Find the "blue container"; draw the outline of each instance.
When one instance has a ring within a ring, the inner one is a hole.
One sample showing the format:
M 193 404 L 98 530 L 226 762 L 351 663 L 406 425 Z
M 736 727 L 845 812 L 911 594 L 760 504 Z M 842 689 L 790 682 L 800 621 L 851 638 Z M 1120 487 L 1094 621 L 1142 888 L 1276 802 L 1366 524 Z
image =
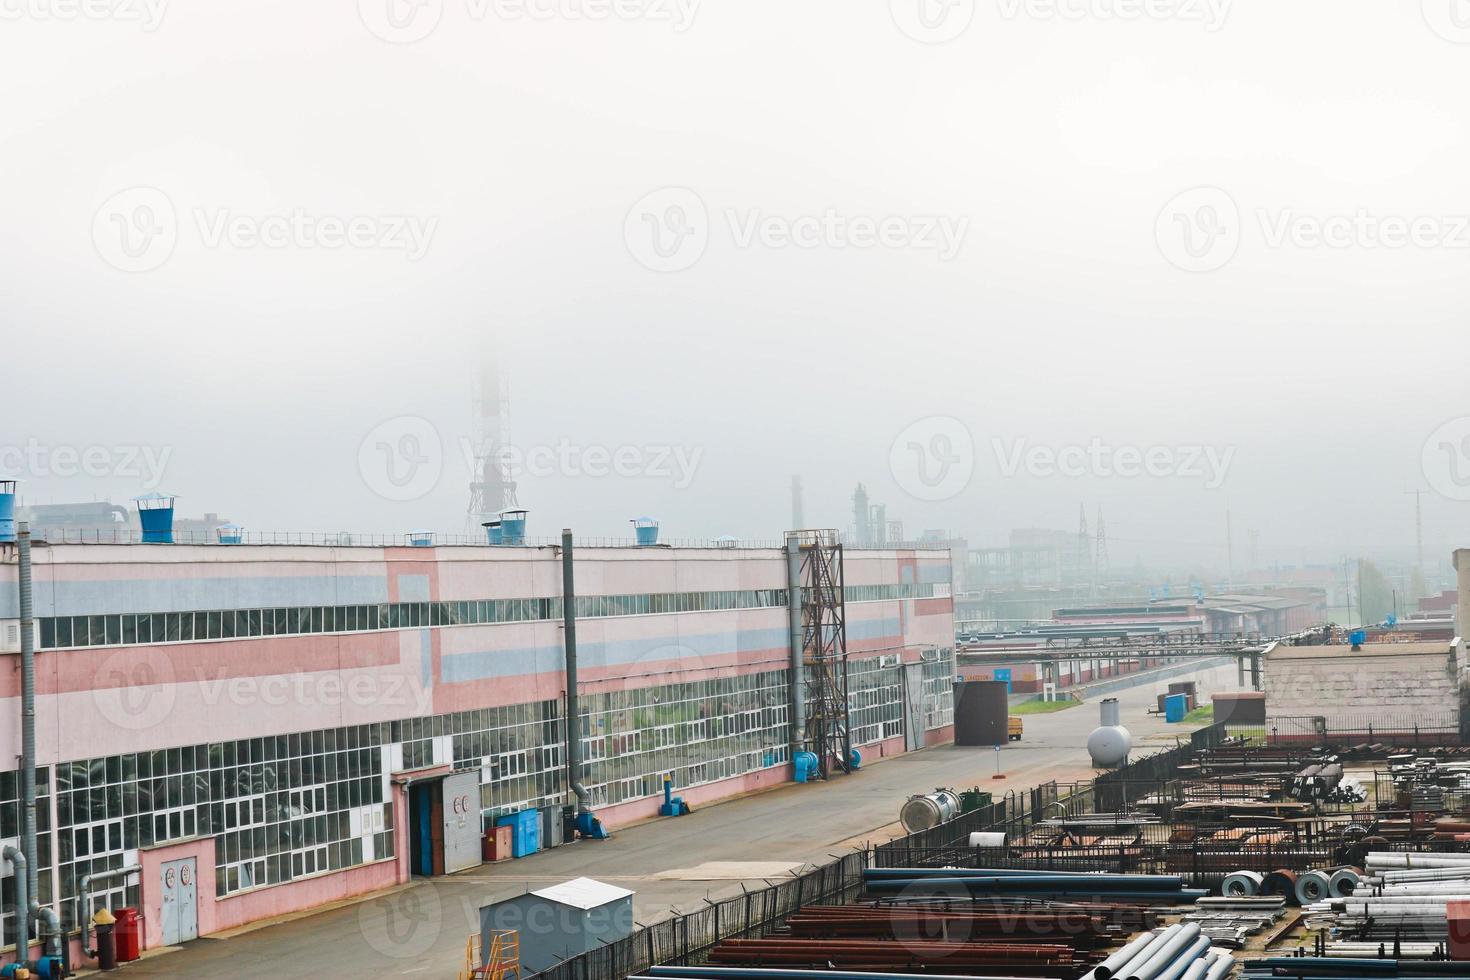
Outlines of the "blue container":
M 242 543 L 243 529 L 238 525 L 228 524 L 216 528 L 219 543 L 226 545 L 237 545 Z
M 508 510 L 501 513 L 501 543 L 510 546 L 524 546 L 527 515 L 527 510 Z
M 425 530 L 418 530 L 409 532 L 409 541 L 412 546 L 417 547 L 431 547 L 433 544 L 433 532 Z
M 819 761 L 817 756 L 810 752 L 798 752 L 793 756 L 794 772 L 794 780 L 799 783 L 806 783 L 817 777 L 819 770 Z
M 530 809 L 496 818 L 496 826 L 512 826 L 512 856 L 518 858 L 533 854 L 540 850 L 540 815 L 538 810 Z
M 655 546 L 658 541 L 659 523 L 651 517 L 640 517 L 631 520 L 634 527 L 637 545 L 641 547 Z
M 134 498 L 138 509 L 143 543 L 173 543 L 174 496 L 160 493 L 155 493 Z
M 1165 720 L 1169 723 L 1177 723 L 1183 721 L 1187 712 L 1187 694 L 1180 694 L 1168 695 L 1165 699 Z
M 17 483 L 13 480 L 0 480 L 0 542 L 15 542 L 16 534 L 14 516 L 15 496 Z

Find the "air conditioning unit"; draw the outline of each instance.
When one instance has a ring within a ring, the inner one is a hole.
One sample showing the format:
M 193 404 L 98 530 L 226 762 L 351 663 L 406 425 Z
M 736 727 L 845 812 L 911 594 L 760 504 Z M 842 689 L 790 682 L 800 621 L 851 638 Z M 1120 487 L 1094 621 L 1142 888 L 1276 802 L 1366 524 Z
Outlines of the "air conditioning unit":
M 21 632 L 19 619 L 0 620 L 0 653 L 17 654 L 21 652 Z M 39 649 L 39 621 L 33 620 L 32 625 L 32 633 L 33 649 Z

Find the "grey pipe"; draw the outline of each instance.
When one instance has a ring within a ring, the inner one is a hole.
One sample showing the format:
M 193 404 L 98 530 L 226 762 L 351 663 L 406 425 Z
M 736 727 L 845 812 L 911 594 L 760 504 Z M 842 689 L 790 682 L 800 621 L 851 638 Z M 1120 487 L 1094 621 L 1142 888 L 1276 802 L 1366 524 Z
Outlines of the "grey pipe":
M 1211 941 L 1208 937 L 1200 935 L 1157 975 L 1156 980 L 1177 980 L 1184 973 L 1187 968 L 1197 961 L 1209 950 Z
M 98 954 L 96 949 L 89 947 L 89 937 L 92 919 L 90 885 L 94 881 L 142 872 L 141 866 L 135 864 L 93 874 L 84 875 L 79 883 L 80 901 L 78 917 L 81 921 L 81 944 L 83 953 L 90 958 L 96 958 Z
M 579 813 L 590 812 L 590 795 L 582 783 L 581 739 L 577 648 L 576 643 L 576 596 L 574 578 L 573 536 L 571 529 L 562 529 L 562 579 L 565 668 L 567 689 L 566 751 L 568 784 L 575 796 Z
M 16 944 L 16 963 L 23 965 L 28 964 L 30 939 L 29 924 L 30 896 L 28 889 L 28 863 L 24 854 L 18 849 L 10 845 L 5 845 L 2 852 L 3 858 L 11 862 L 14 871 L 16 906 L 16 921 L 19 928 Z
M 45 934 L 43 944 L 43 951 L 49 955 L 59 958 L 63 955 L 61 947 L 63 938 L 59 916 L 53 908 L 41 905 L 35 896 L 30 900 L 34 918 L 45 925 Z
M 1182 980 L 1204 980 L 1205 974 L 1211 966 L 1213 962 L 1212 958 L 1202 957 L 1189 964 L 1182 977 Z
M 1091 976 L 1097 980 L 1110 980 L 1120 966 L 1126 965 L 1131 959 L 1152 943 L 1158 937 L 1154 933 L 1144 933 L 1104 960 L 1093 972 Z
M 1133 953 L 1128 958 L 1112 969 L 1113 978 L 1127 977 L 1131 968 L 1147 961 L 1173 934 L 1168 928 L 1160 931 L 1146 933 L 1143 938 L 1147 941 L 1144 945 Z
M 1153 980 L 1180 955 L 1182 951 L 1198 937 L 1201 929 L 1197 923 L 1180 924 L 1178 931 L 1145 962 L 1135 967 L 1130 968 L 1129 980 Z
M 22 744 L 21 775 L 21 843 L 26 862 L 27 894 L 33 898 L 39 895 L 37 841 L 37 800 L 35 776 L 36 758 L 35 713 L 35 666 L 31 542 L 28 522 L 19 522 L 17 538 L 19 565 L 19 613 L 20 617 L 22 685 L 21 712 Z M 17 922 L 21 924 L 21 932 L 27 937 L 31 936 L 30 920 L 31 910 L 27 903 L 19 902 L 17 908 Z
M 805 750 L 807 738 L 806 727 L 806 685 L 804 655 L 804 632 L 802 620 L 801 585 L 801 558 L 799 537 L 789 537 L 786 542 L 787 558 L 789 643 L 790 647 L 790 754 L 794 760 L 796 753 Z
M 1224 980 L 1235 968 L 1235 959 L 1227 953 L 1220 953 L 1211 963 L 1205 975 L 1205 980 Z

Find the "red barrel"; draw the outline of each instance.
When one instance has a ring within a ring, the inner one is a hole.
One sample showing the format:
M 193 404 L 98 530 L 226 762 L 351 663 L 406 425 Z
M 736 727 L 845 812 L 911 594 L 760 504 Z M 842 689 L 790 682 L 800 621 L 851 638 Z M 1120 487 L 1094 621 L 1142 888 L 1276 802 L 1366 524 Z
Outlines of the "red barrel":
M 138 960 L 141 954 L 142 940 L 141 918 L 138 909 L 129 907 L 117 910 L 115 931 L 116 941 L 116 957 L 119 962 Z

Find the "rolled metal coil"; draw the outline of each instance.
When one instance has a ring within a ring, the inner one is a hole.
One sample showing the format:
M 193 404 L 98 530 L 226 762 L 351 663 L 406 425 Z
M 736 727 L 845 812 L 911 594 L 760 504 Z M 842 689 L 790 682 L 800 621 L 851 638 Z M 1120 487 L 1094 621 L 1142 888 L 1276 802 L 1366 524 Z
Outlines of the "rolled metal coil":
M 1222 895 L 1233 898 L 1248 897 L 1254 897 L 1260 894 L 1263 880 L 1263 876 L 1257 872 L 1246 870 L 1241 870 L 1226 876 L 1222 884 Z

